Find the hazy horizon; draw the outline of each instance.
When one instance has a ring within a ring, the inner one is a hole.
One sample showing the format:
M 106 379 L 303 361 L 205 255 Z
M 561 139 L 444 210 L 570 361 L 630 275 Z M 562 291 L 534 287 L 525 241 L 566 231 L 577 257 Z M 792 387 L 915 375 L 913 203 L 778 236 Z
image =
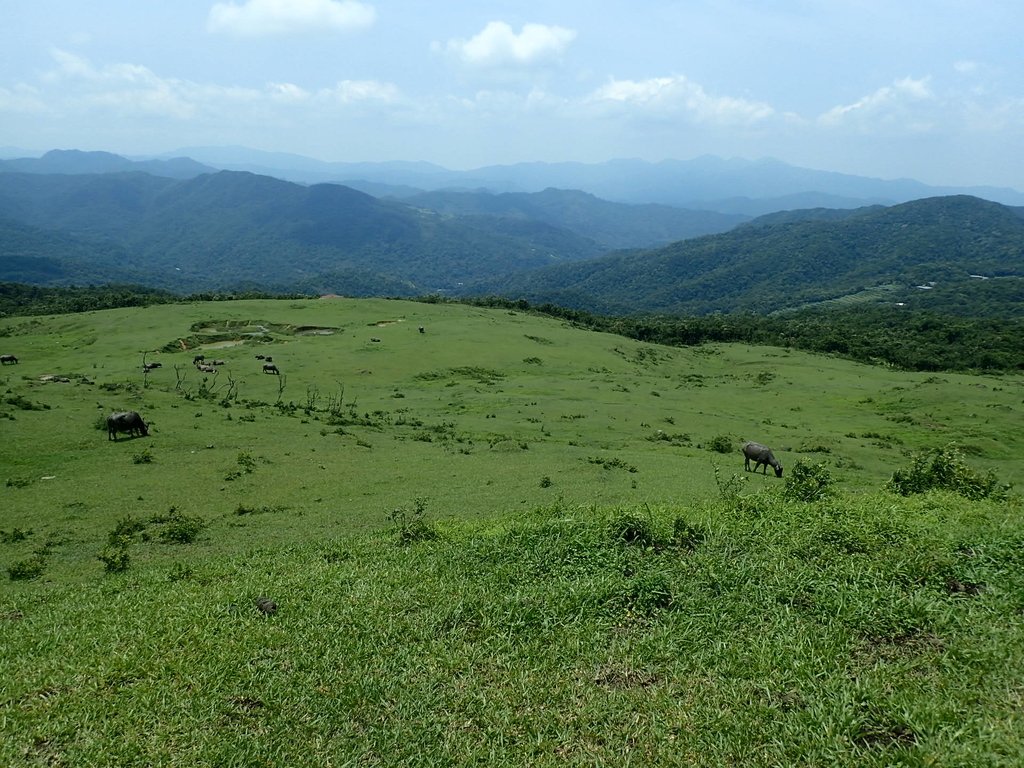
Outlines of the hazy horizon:
M 688 160 L 706 155 L 755 161 L 771 158 L 794 166 L 885 179 L 908 178 L 938 186 L 1024 187 L 1024 78 L 1017 39 L 1024 7 L 1008 0 L 905 2 L 796 0 L 767 5 L 750 0 L 610 2 L 597 9 L 581 0 L 428 4 L 406 0 L 234 0 L 185 0 L 172 6 L 103 0 L 87 4 L 38 0 L 7 8 L 0 43 L 7 54 L 0 66 L 0 145 L 38 153 L 57 148 L 153 157 L 189 147 L 238 146 L 335 162 L 425 161 L 456 171 L 526 162 L 603 162 L 615 159 Z

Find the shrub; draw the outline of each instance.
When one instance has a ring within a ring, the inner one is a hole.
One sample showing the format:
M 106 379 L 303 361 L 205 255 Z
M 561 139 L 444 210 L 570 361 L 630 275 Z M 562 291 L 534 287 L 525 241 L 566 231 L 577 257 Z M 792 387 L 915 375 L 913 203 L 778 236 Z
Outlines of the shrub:
M 14 563 L 7 569 L 10 580 L 14 581 L 25 580 L 33 580 L 41 577 L 45 569 L 46 563 L 46 559 L 44 555 L 37 553 L 31 557 Z
M 147 464 L 153 462 L 154 458 L 150 450 L 146 447 L 141 453 L 133 455 L 133 464 Z
M 156 516 L 151 521 L 162 526 L 159 535 L 160 540 L 169 543 L 188 544 L 194 541 L 206 526 L 206 522 L 197 516 L 186 516 L 172 506 L 166 515 Z
M 97 556 L 100 561 L 104 563 L 104 568 L 107 573 L 120 573 L 126 571 L 130 565 L 130 558 L 126 541 L 122 540 L 121 542 L 105 547 L 103 551 Z
M 4 530 L 0 530 L 0 543 L 7 544 L 18 542 L 24 540 L 33 533 L 32 529 L 25 530 L 15 526 L 11 531 Z
M 119 546 L 131 540 L 135 534 L 144 531 L 147 526 L 145 521 L 133 518 L 130 515 L 118 521 L 118 522 L 108 535 L 108 543 L 112 546 Z
M 708 450 L 724 454 L 731 453 L 733 449 L 732 439 L 725 435 L 718 435 L 707 442 L 705 446 Z
M 812 502 L 827 498 L 833 494 L 833 478 L 825 463 L 810 463 L 800 459 L 790 471 L 790 475 L 786 480 L 782 496 L 787 500 L 794 501 Z
M 409 511 L 404 508 L 396 508 L 388 516 L 391 522 L 398 544 L 402 546 L 408 546 L 417 542 L 438 540 L 440 536 L 436 529 L 425 518 L 426 500 L 418 497 L 414 502 L 413 510 Z
M 1000 483 L 992 470 L 982 474 L 967 465 L 959 448 L 953 444 L 921 453 L 913 458 L 910 467 L 896 470 L 885 485 L 886 489 L 904 496 L 925 492 L 932 489 L 942 489 L 952 491 L 972 500 L 986 498 L 1005 499 L 1009 490 L 1009 485 Z

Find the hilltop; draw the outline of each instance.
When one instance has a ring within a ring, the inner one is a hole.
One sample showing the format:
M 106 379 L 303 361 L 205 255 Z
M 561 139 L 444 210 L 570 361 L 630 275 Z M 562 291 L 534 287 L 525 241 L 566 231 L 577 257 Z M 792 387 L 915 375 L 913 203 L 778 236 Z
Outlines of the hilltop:
M 0 660 L 8 671 L 0 761 L 140 765 L 279 760 L 296 765 L 337 763 L 539 765 L 641 758 L 653 764 L 826 764 L 854 768 L 945 762 L 984 766 L 1020 762 L 1016 686 L 1023 666 L 1020 500 L 1002 486 L 1022 479 L 1021 377 L 907 373 L 789 350 L 733 344 L 672 349 L 505 308 L 366 299 L 287 299 L 187 303 L 50 316 L 0 318 L 0 344 L 20 362 L 4 366 L 0 563 L 8 575 L 0 595 Z M 740 440 L 753 437 L 771 444 L 785 467 L 785 478 L 743 472 Z M 105 414 L 137 409 L 148 422 L 149 435 L 108 440 Z M 209 374 L 192 365 L 197 353 L 220 361 Z M 268 355 L 281 375 L 261 372 Z

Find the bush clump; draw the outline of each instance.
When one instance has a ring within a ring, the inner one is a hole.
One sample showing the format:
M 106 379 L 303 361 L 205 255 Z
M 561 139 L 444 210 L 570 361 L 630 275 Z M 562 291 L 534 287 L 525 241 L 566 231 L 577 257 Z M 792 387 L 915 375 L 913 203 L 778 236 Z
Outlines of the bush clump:
M 127 570 L 130 565 L 130 556 L 128 550 L 127 541 L 123 539 L 116 544 L 112 544 L 104 548 L 97 556 L 100 561 L 104 563 L 104 568 L 107 573 L 121 573 Z
M 971 500 L 986 498 L 1005 499 L 1009 490 L 1009 485 L 1000 483 L 993 470 L 981 473 L 967 465 L 960 449 L 953 444 L 917 454 L 909 467 L 896 470 L 884 488 L 903 496 L 921 493 L 934 489 L 950 490 Z
M 31 557 L 14 563 L 7 568 L 10 580 L 14 581 L 27 580 L 33 580 L 41 577 L 46 567 L 46 557 L 38 553 Z
M 392 524 L 393 530 L 398 544 L 402 546 L 408 546 L 414 543 L 424 541 L 433 541 L 439 539 L 440 535 L 431 523 L 425 520 L 426 500 L 422 498 L 416 498 L 411 511 L 404 508 L 395 508 L 388 517 Z
M 152 521 L 161 526 L 159 533 L 160 540 L 169 543 L 187 544 L 193 542 L 206 527 L 206 523 L 201 517 L 185 515 L 172 506 L 167 514 L 152 517 Z
M 824 462 L 814 463 L 799 460 L 792 468 L 784 486 L 783 497 L 787 500 L 809 502 L 817 501 L 830 497 L 833 492 L 833 478 L 831 473 Z
M 725 454 L 731 453 L 733 449 L 732 439 L 725 435 L 718 435 L 708 441 L 705 446 L 710 451 Z

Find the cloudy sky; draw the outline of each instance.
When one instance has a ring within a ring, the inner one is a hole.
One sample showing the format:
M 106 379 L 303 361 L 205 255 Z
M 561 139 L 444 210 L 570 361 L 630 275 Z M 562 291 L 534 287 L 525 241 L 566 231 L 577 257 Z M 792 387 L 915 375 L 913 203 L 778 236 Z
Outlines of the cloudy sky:
M 37 151 L 67 147 L 141 156 L 192 146 L 237 145 L 340 161 L 427 160 L 455 169 L 524 161 L 601 161 L 614 158 L 772 157 L 806 167 L 888 178 L 909 177 L 933 184 L 986 184 L 1024 188 L 1024 2 L 1017 0 L 289 0 L 0 0 L 0 147 Z

